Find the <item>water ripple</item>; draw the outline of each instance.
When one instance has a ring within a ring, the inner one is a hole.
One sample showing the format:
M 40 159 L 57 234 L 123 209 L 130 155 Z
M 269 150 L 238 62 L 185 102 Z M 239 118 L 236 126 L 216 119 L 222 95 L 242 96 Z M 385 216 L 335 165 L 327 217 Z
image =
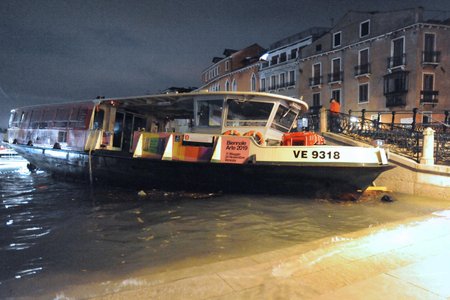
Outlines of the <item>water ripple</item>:
M 147 196 L 139 196 L 137 191 L 105 186 L 92 189 L 88 185 L 55 181 L 47 174 L 17 174 L 9 174 L 0 180 L 0 249 L 0 256 L 8 265 L 0 270 L 0 298 L 4 298 L 2 292 L 8 290 L 6 296 L 12 298 L 33 294 L 33 288 L 47 289 L 72 282 L 88 282 L 99 274 L 129 274 L 141 268 L 167 268 L 176 262 L 197 261 L 207 262 L 259 253 L 326 237 L 335 242 L 341 234 L 411 215 L 425 213 L 431 208 L 400 200 L 388 205 L 377 203 L 361 203 L 353 205 L 341 205 L 321 199 L 304 199 L 300 197 L 281 197 L 261 195 L 210 195 L 206 197 L 194 197 L 185 193 L 168 193 L 157 191 L 145 191 Z M 416 203 L 424 203 L 419 198 Z

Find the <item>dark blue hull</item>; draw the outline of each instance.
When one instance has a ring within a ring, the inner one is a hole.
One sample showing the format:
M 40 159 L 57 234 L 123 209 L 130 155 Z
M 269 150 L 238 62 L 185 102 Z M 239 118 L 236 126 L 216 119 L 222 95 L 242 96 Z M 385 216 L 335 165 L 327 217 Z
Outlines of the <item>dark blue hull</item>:
M 363 190 L 373 182 L 379 174 L 391 167 L 385 165 L 363 166 L 303 165 L 260 164 L 256 163 L 240 164 L 205 163 L 177 161 L 170 161 L 134 158 L 128 153 L 105 151 L 83 152 L 62 150 L 46 149 L 21 145 L 10 145 L 20 154 L 36 167 L 56 175 L 99 184 L 109 184 L 146 189 L 154 188 L 168 190 L 182 190 L 215 192 L 219 191 L 228 192 L 261 193 L 300 194 L 310 196 L 340 195 L 344 193 L 353 193 Z

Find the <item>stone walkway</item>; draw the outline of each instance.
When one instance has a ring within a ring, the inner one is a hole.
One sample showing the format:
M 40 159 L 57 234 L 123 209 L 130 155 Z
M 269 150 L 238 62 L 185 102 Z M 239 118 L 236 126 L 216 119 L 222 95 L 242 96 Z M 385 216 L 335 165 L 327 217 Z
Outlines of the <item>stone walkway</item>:
M 174 271 L 135 277 L 116 282 L 108 282 L 70 288 L 50 298 L 67 299 L 307 299 L 450 299 L 450 211 L 441 211 L 427 217 L 417 218 L 339 236 L 332 237 L 293 247 L 247 257 Z

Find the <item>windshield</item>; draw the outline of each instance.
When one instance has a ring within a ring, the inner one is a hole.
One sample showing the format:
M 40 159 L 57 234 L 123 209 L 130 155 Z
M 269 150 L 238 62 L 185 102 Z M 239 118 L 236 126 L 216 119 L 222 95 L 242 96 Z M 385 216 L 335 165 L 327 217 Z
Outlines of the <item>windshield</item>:
M 293 124 L 298 114 L 298 111 L 288 108 L 285 107 L 281 105 L 278 108 L 274 121 L 271 127 L 275 129 L 279 130 L 283 132 L 288 132 Z
M 265 102 L 241 102 L 234 100 L 228 100 L 227 126 L 265 126 L 269 118 L 274 104 Z
M 202 100 L 197 102 L 197 126 L 220 126 L 222 122 L 222 108 L 223 100 Z

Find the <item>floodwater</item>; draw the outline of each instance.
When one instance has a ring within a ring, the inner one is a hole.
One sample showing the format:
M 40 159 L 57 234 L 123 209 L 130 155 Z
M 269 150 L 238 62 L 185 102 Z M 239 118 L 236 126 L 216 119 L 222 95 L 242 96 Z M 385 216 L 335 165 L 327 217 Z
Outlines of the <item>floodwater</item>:
M 382 202 L 375 198 L 360 202 L 334 202 L 327 199 L 306 199 L 300 195 L 286 196 L 263 195 L 197 194 L 156 191 L 146 191 L 146 195 L 139 195 L 137 190 L 119 188 L 97 187 L 93 189 L 87 184 L 57 181 L 45 172 L 31 174 L 26 170 L 0 174 L 0 298 L 30 296 L 62 292 L 66 286 L 124 278 L 138 272 L 151 273 L 244 256 L 295 245 L 326 237 L 333 236 L 410 217 L 424 215 L 450 206 L 449 201 L 393 194 L 395 201 L 391 203 Z

